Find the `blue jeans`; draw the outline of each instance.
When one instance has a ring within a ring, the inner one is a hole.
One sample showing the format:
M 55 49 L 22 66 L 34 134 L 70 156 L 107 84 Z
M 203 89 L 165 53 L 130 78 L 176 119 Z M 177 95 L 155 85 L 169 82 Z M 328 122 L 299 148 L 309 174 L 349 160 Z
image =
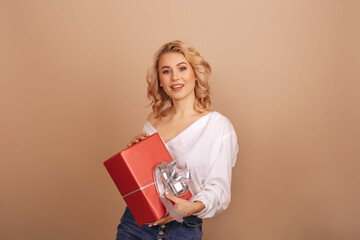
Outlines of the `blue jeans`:
M 137 239 L 142 240 L 180 240 L 201 240 L 202 234 L 202 219 L 199 218 L 193 215 L 185 218 L 182 223 L 175 221 L 170 222 L 166 224 L 150 227 L 146 225 L 139 227 L 129 209 L 126 207 L 125 211 L 121 219 L 121 223 L 118 225 L 117 231 L 117 235 L 116 240 L 133 240 Z

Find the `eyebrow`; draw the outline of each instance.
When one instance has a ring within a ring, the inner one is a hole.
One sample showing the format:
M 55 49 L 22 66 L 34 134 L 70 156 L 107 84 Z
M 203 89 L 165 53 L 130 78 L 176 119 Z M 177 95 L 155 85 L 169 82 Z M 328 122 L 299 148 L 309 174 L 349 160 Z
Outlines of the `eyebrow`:
M 178 66 L 182 64 L 188 64 L 185 62 L 181 62 L 176 65 L 177 66 Z M 171 68 L 168 66 L 164 66 L 160 69 L 167 68 Z

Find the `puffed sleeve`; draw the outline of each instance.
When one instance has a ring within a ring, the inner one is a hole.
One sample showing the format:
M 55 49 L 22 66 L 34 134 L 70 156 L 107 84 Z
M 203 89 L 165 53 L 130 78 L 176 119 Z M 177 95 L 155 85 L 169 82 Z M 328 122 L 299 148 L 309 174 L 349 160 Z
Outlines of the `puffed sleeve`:
M 219 151 L 217 156 L 212 164 L 210 168 L 209 173 L 205 179 L 201 190 L 196 196 L 192 198 L 192 201 L 199 201 L 204 202 L 205 208 L 198 213 L 194 214 L 200 218 L 209 218 L 227 209 L 231 199 L 231 184 L 232 168 L 235 164 L 237 156 L 238 150 L 237 136 L 233 127 L 229 121 L 227 128 L 228 129 L 223 136 L 220 145 Z

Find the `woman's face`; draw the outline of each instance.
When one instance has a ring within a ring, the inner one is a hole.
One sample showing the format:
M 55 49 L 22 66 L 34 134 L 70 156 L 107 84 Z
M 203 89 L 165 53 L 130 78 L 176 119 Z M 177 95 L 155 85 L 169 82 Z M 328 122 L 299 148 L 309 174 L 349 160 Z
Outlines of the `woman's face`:
M 171 52 L 161 55 L 158 64 L 158 71 L 159 75 L 160 85 L 164 90 L 172 99 L 178 101 L 190 97 L 195 98 L 194 87 L 195 89 L 195 74 L 191 65 L 186 59 L 183 54 L 175 52 Z

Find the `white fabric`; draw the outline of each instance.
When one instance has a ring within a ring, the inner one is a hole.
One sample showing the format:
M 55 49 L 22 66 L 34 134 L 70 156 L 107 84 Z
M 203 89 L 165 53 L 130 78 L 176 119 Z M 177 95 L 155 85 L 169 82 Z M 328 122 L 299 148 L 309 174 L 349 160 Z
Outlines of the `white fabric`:
M 200 201 L 204 203 L 205 208 L 196 214 L 200 218 L 209 218 L 223 211 L 228 207 L 231 197 L 231 178 L 232 168 L 235 164 L 237 156 L 238 150 L 237 136 L 231 122 L 225 116 L 215 111 L 203 116 L 193 123 L 183 131 L 165 144 L 173 160 L 178 160 L 178 167 L 187 167 L 191 172 L 191 179 L 189 187 L 193 197 L 189 200 L 194 201 Z M 147 120 L 142 131 L 151 135 L 157 131 Z

